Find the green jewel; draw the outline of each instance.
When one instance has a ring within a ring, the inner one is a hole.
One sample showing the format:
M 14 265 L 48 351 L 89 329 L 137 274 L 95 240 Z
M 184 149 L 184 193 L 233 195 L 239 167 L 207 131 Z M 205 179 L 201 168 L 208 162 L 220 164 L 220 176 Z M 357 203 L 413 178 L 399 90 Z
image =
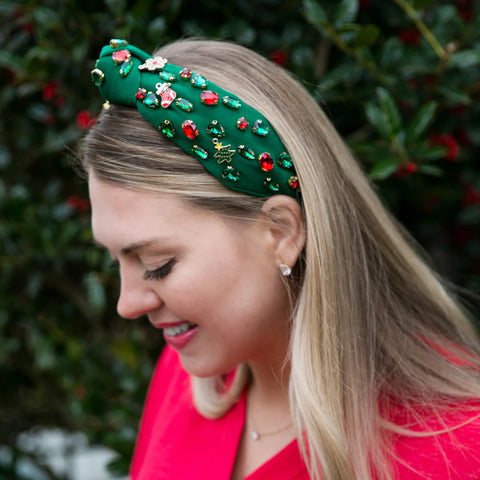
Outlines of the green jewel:
M 240 172 L 233 167 L 234 166 L 228 165 L 222 172 L 222 178 L 225 180 L 229 182 L 233 182 L 234 183 L 240 180 Z
M 233 109 L 237 109 L 241 107 L 242 105 L 240 101 L 234 98 L 228 96 L 224 96 L 222 100 L 223 104 L 228 107 Z
M 123 62 L 122 64 L 119 72 L 122 77 L 126 77 L 129 74 L 133 67 L 133 62 L 130 60 Z
M 208 151 L 197 145 L 193 145 L 192 150 L 193 153 L 197 156 L 203 160 L 205 160 L 207 159 L 209 155 Z
M 264 181 L 264 185 L 268 187 L 270 191 L 274 192 L 278 192 L 279 190 L 279 184 L 272 181 L 271 177 L 267 177 Z
M 202 75 L 196 74 L 191 77 L 191 82 L 194 87 L 203 89 L 207 87 L 208 83 L 206 79 Z
M 173 123 L 168 120 L 164 120 L 160 125 L 159 128 L 162 134 L 163 134 L 168 138 L 172 138 L 175 136 L 176 132 Z
M 276 164 L 280 166 L 281 167 L 286 169 L 290 169 L 293 168 L 293 164 L 291 160 L 291 158 L 289 154 L 285 152 L 284 152 L 279 155 L 279 157 Z
M 155 93 L 152 92 L 148 92 L 145 96 L 143 103 L 150 108 L 158 108 L 159 106 L 159 102 L 158 98 Z
M 237 149 L 237 150 L 240 155 L 248 160 L 255 160 L 256 156 L 255 157 L 255 152 L 251 149 L 247 147 L 244 145 L 239 145 Z
M 257 135 L 261 136 L 265 136 L 269 133 L 269 129 L 268 126 L 264 126 L 262 120 L 256 120 L 253 126 L 252 127 L 252 132 Z
M 182 98 L 178 98 L 175 103 L 177 107 L 186 112 L 191 112 L 193 109 L 194 108 L 192 103 L 187 100 Z
M 166 71 L 161 71 L 159 74 L 160 78 L 165 81 L 169 82 L 173 82 L 176 81 L 176 75 L 170 72 Z
M 121 39 L 111 39 L 109 43 L 110 43 L 110 47 L 113 48 L 124 47 L 128 45 L 128 41 Z
M 206 130 L 207 133 L 214 137 L 220 138 L 225 136 L 225 131 L 223 127 L 224 126 L 219 125 L 217 120 L 213 120 L 208 126 Z
M 105 78 L 105 76 L 101 69 L 96 68 L 91 71 L 91 78 L 93 83 L 97 86 L 103 85 L 102 84 Z

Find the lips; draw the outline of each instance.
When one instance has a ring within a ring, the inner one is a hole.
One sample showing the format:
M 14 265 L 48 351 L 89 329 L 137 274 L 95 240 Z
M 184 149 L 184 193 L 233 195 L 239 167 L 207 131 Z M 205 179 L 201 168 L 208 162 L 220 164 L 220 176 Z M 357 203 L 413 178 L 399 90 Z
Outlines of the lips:
M 192 340 L 196 337 L 199 330 L 199 326 L 190 322 L 183 322 L 182 324 L 172 327 L 164 328 L 163 333 L 164 338 L 167 343 L 178 350 L 185 348 Z
M 166 343 L 179 350 L 185 347 L 189 343 L 190 343 L 197 334 L 199 329 L 198 325 L 192 322 L 185 321 L 166 323 L 156 323 L 150 320 L 154 328 L 163 329 L 163 335 Z
M 162 329 L 174 327 L 181 325 L 188 322 L 183 321 L 166 323 L 157 323 L 149 319 L 151 324 L 156 328 L 158 329 Z

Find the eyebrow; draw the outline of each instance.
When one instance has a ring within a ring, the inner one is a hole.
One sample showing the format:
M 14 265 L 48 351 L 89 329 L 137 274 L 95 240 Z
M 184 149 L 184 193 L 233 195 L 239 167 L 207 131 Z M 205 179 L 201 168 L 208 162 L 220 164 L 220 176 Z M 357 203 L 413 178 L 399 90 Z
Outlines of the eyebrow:
M 169 243 L 170 239 L 167 237 L 153 237 L 153 238 L 133 243 L 122 248 L 121 250 L 121 254 L 128 255 L 134 252 L 138 251 L 155 244 L 161 242 L 165 243 Z M 93 238 L 94 244 L 100 247 L 105 248 L 105 246 L 95 238 Z

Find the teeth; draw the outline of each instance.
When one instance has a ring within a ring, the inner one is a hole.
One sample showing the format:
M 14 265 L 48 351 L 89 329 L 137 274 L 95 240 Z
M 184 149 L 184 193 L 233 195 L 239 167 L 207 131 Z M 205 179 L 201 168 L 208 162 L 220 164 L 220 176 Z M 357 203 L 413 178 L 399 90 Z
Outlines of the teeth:
M 190 329 L 194 324 L 190 322 L 186 322 L 176 326 L 172 327 L 165 328 L 164 330 L 167 335 L 172 336 L 174 337 L 179 335 L 180 334 L 184 333 Z

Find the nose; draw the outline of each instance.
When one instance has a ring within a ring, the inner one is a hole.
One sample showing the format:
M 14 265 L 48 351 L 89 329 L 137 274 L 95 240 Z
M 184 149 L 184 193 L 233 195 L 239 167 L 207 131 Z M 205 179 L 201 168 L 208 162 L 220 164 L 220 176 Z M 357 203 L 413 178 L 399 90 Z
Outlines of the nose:
M 135 319 L 161 307 L 163 303 L 159 296 L 152 287 L 152 285 L 143 280 L 142 275 L 136 275 L 132 272 L 121 271 L 121 285 L 119 298 L 117 304 L 117 311 L 120 316 L 129 319 Z

